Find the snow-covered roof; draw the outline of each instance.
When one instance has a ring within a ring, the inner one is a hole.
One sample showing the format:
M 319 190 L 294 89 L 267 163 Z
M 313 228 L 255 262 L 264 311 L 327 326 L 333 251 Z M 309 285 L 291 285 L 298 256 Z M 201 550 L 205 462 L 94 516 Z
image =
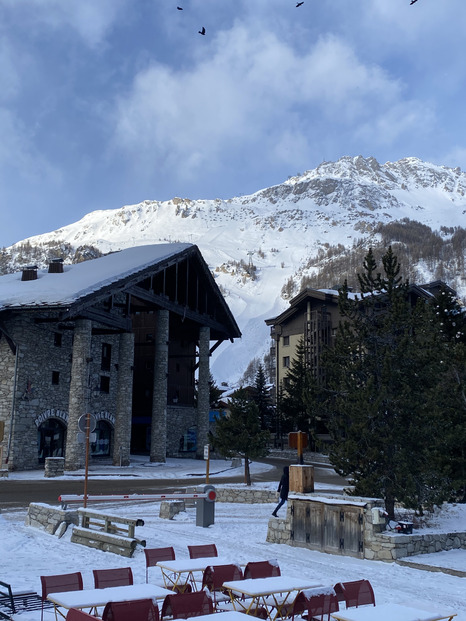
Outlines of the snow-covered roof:
M 0 277 L 0 310 L 14 307 L 67 306 L 88 295 L 98 291 L 128 277 L 132 276 L 179 254 L 192 246 L 192 244 L 178 243 L 161 244 L 133 247 L 95 259 L 71 265 L 64 265 L 64 273 L 48 273 L 47 269 L 37 271 L 37 279 L 21 281 L 22 272 L 5 275 Z

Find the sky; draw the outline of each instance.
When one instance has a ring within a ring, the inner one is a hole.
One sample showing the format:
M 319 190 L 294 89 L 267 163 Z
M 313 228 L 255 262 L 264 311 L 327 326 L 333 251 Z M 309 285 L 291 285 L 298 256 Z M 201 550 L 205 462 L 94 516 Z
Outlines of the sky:
M 60 228 L 94 210 L 115 208 L 148 200 L 168 200 L 176 196 L 194 199 L 228 198 L 248 194 L 345 155 L 373 156 L 381 163 L 413 156 L 438 164 L 466 168 L 466 64 L 464 60 L 464 28 L 466 12 L 465 0 L 399 0 L 307 0 L 298 8 L 293 0 L 22 0 L 0 0 L 0 246 L 7 246 L 26 237 Z
M 331 587 L 338 582 L 368 578 L 373 586 L 377 606 L 389 603 L 407 603 L 417 607 L 457 613 L 454 621 L 466 621 L 466 605 L 465 578 L 437 571 L 428 571 L 387 563 L 321 553 L 307 549 L 266 542 L 267 528 L 275 503 L 253 504 L 216 503 L 214 523 L 207 528 L 196 526 L 195 508 L 188 507 L 172 520 L 160 519 L 158 504 L 140 502 L 126 503 L 122 506 L 115 503 L 92 504 L 92 508 L 100 511 L 144 520 L 144 525 L 136 528 L 136 537 L 147 540 L 147 547 L 174 546 L 177 561 L 188 557 L 187 545 L 215 542 L 220 557 L 236 563 L 269 559 L 278 562 L 282 576 L 318 581 L 325 587 Z M 2 566 L 2 580 L 11 584 L 14 591 L 32 590 L 40 591 L 40 576 L 81 571 L 85 588 L 93 588 L 92 570 L 131 566 L 135 584 L 145 582 L 145 565 L 143 548 L 139 545 L 131 559 L 71 543 L 71 528 L 60 538 L 25 525 L 27 509 L 14 510 L 3 509 L 0 515 L 0 555 Z M 132 458 L 132 466 L 126 470 L 129 488 L 131 477 L 178 478 L 194 471 L 202 473 L 201 463 L 194 464 L 189 460 L 167 460 L 167 465 L 143 463 Z M 451 532 L 464 530 L 466 505 L 445 505 L 432 519 L 425 532 L 444 530 Z M 409 558 L 432 567 L 466 571 L 466 550 L 454 550 Z M 0 479 L 0 491 L 6 491 L 10 482 L 17 478 L 21 480 L 43 478 L 43 470 L 9 474 L 9 479 Z M 16 621 L 40 621 L 40 612 L 17 615 Z M 92 476 L 106 477 L 116 470 L 112 467 L 101 467 L 96 471 L 90 471 Z M 160 582 L 162 576 L 157 568 L 150 568 L 150 581 Z M 212 461 L 211 473 L 221 470 L 224 477 L 225 463 Z M 276 483 L 254 483 L 252 487 L 276 489 Z M 53 612 L 45 612 L 44 621 L 54 621 Z M 387 618 L 378 613 L 378 621 L 393 621 L 393 617 Z M 253 472 L 259 472 L 260 464 L 252 464 Z M 286 506 L 279 510 L 279 517 L 284 518 Z M 63 493 L 66 493 L 66 475 L 63 479 Z M 209 480 L 215 487 L 215 473 Z M 232 474 L 238 474 L 237 469 L 231 469 Z

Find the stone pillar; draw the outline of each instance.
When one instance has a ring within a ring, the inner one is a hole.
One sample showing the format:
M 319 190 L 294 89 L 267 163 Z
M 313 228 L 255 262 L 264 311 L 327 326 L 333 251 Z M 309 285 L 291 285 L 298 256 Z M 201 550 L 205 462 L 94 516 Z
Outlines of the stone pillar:
M 199 356 L 198 379 L 197 416 L 197 444 L 196 457 L 203 460 L 204 451 L 204 447 L 208 442 L 209 421 L 210 399 L 210 388 L 209 384 L 210 376 L 209 356 L 210 348 L 210 327 L 201 326 L 199 332 Z
M 154 376 L 153 391 L 152 416 L 151 435 L 150 462 L 166 462 L 167 432 L 167 387 L 168 365 L 169 323 L 169 311 L 160 309 L 157 313 L 155 341 Z
M 87 413 L 89 405 L 89 367 L 91 355 L 92 321 L 84 319 L 78 319 L 75 324 L 70 385 L 69 400 L 69 409 L 65 457 L 65 470 L 74 470 L 85 466 L 85 443 L 78 443 L 77 439 L 79 418 Z
M 116 403 L 116 410 L 113 449 L 113 465 L 130 466 L 130 460 L 131 429 L 132 419 L 132 400 L 133 378 L 134 348 L 134 334 L 128 332 L 120 334 L 119 345 L 118 374 L 118 381 Z

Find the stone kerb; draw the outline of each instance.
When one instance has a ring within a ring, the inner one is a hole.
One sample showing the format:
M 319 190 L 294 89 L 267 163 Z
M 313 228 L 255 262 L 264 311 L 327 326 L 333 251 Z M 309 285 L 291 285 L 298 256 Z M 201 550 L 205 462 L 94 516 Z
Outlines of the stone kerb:
M 163 519 L 173 519 L 175 515 L 181 512 L 185 511 L 185 501 L 161 501 L 160 506 L 159 517 Z
M 70 524 L 78 525 L 79 519 L 77 510 L 65 510 L 45 504 L 39 503 L 30 503 L 25 521 L 25 525 L 37 528 L 53 535 L 62 536 Z

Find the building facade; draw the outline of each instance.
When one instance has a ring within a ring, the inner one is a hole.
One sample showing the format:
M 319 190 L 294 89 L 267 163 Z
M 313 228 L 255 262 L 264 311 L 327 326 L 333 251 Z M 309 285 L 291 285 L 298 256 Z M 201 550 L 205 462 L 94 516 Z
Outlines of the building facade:
M 208 437 L 210 353 L 224 341 L 239 338 L 240 331 L 197 247 L 189 244 L 163 244 L 129 249 L 75 265 L 54 261 L 43 271 L 32 265 L 19 273 L 0 277 L 0 418 L 2 465 L 10 470 L 37 468 L 48 457 L 65 457 L 65 469 L 73 470 L 84 466 L 86 423 L 91 424 L 90 453 L 92 461 L 107 457 L 116 465 L 129 465 L 130 452 L 147 453 L 152 461 L 165 461 L 167 455 L 201 456 Z
M 316 379 L 322 378 L 320 359 L 323 349 L 327 347 L 332 347 L 341 318 L 338 305 L 339 294 L 337 290 L 329 289 L 318 290 L 307 287 L 291 300 L 289 308 L 276 317 L 266 320 L 266 324 L 270 327 L 270 331 L 272 342 L 271 350 L 275 363 L 275 378 L 277 393 L 279 388 L 286 390 L 287 374 L 292 362 L 296 357 L 298 342 L 303 341 L 306 364 Z M 432 299 L 440 290 L 446 289 L 456 296 L 456 292 L 442 281 L 435 281 L 421 285 L 410 285 L 409 294 L 413 306 L 420 297 L 426 300 Z M 358 294 L 349 293 L 354 296 Z

